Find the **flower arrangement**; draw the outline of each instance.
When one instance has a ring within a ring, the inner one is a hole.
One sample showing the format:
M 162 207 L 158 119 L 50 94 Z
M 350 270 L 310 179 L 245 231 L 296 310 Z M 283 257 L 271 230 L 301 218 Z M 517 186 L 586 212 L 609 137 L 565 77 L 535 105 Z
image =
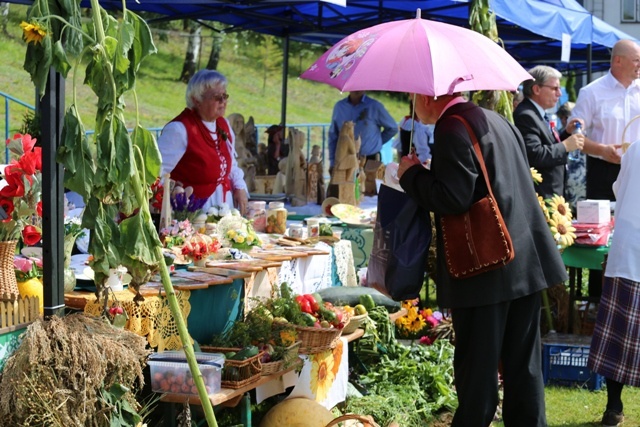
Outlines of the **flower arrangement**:
M 236 248 L 243 251 L 250 250 L 253 246 L 262 246 L 262 241 L 256 233 L 252 226 L 251 221 L 244 218 L 238 213 L 224 216 L 219 220 L 217 229 L 218 235 L 224 247 Z
M 211 223 L 215 223 L 219 222 L 222 218 L 226 216 L 231 215 L 239 216 L 240 212 L 236 209 L 231 209 L 226 204 L 221 206 L 213 206 L 208 209 L 206 213 L 207 215 L 207 222 Z
M 549 199 L 544 199 L 538 195 L 538 200 L 554 239 L 559 249 L 563 250 L 573 244 L 576 238 L 575 229 L 572 224 L 572 212 L 569 205 L 565 200 L 563 196 L 555 195 Z M 532 178 L 536 184 L 542 182 L 542 177 L 535 168 L 531 168 Z
M 402 303 L 402 307 L 407 309 L 407 314 L 401 317 L 396 320 L 396 329 L 400 337 L 410 339 L 419 339 L 420 344 L 431 345 L 437 337 L 435 330 L 437 326 L 441 323 L 444 317 L 442 313 L 438 311 L 434 311 L 429 308 L 418 310 L 418 299 L 405 301 Z
M 215 237 L 211 237 L 205 234 L 196 233 L 186 238 L 181 251 L 182 255 L 189 258 L 195 262 L 204 260 L 209 256 L 217 252 L 221 246 L 219 241 Z
M 164 247 L 169 248 L 176 246 L 183 246 L 186 238 L 194 234 L 195 232 L 190 221 L 187 219 L 180 221 L 174 219 L 169 227 L 160 230 L 160 239 L 163 243 Z
M 36 140 L 29 135 L 16 134 L 7 140 L 7 146 L 9 150 L 17 159 L 13 159 L 10 164 L 6 166 L 2 175 L 7 184 L 0 192 L 0 217 L 2 221 L 0 225 L 0 241 L 8 241 L 15 240 L 21 237 L 24 243 L 29 246 L 37 244 L 41 238 L 41 230 L 38 225 L 42 216 L 41 185 L 42 156 L 40 147 L 35 147 Z
M 199 198 L 194 195 L 192 186 L 184 188 L 179 185 L 176 185 L 171 194 L 172 218 L 182 222 L 186 219 L 193 221 L 201 212 L 203 207 L 207 200 L 206 198 Z
M 43 274 L 43 268 L 42 259 L 38 258 L 31 257 L 27 257 L 16 255 L 14 258 L 14 266 L 17 282 L 25 282 L 31 279 L 39 279 Z

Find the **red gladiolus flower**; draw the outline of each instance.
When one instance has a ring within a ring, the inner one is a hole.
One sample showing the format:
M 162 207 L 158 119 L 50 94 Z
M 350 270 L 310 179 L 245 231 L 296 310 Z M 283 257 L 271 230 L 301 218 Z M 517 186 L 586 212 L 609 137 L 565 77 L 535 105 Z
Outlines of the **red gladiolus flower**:
M 39 217 L 42 217 L 42 212 L 43 214 L 42 207 L 42 201 L 38 201 L 37 205 L 36 206 L 36 212 Z
M 41 164 L 41 154 L 37 153 L 34 151 L 24 152 L 24 155 L 20 158 L 19 163 L 25 174 L 30 175 L 36 174 L 38 160 Z
M 4 210 L 8 217 L 6 221 L 7 222 L 11 220 L 11 216 L 14 210 L 14 204 L 12 200 L 3 198 L 1 199 L 0 200 L 0 206 Z
M 22 236 L 23 240 L 26 245 L 31 246 L 37 244 L 41 239 L 41 234 L 37 228 L 31 225 L 26 225 L 22 231 Z
M 26 153 L 31 152 L 35 145 L 37 140 L 36 138 L 32 138 L 30 134 L 24 134 L 26 135 L 21 135 L 22 140 L 23 152 Z M 14 135 L 14 139 L 16 139 L 15 137 Z M 16 136 L 19 135 L 18 133 Z
M 41 147 L 35 147 L 33 150 L 36 156 L 36 165 L 35 169 L 38 171 L 42 171 L 42 151 Z

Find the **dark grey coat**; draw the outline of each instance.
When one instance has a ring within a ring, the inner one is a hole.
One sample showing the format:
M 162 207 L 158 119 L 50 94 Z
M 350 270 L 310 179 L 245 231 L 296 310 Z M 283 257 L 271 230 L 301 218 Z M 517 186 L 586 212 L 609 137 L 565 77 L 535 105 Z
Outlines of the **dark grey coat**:
M 517 129 L 499 114 L 479 107 L 472 103 L 461 103 L 450 107 L 436 123 L 434 135 L 435 143 L 432 154 L 431 171 L 417 164 L 405 172 L 400 182 L 404 190 L 422 206 L 436 215 L 437 244 L 437 299 L 440 307 L 454 308 L 479 306 L 513 300 L 539 291 L 567 279 L 566 270 L 547 225 L 535 193 L 522 137 Z M 466 279 L 454 279 L 448 273 L 445 262 L 439 217 L 444 214 L 459 214 L 468 211 L 472 204 L 487 194 L 486 186 L 469 136 L 463 124 L 451 116 L 455 114 L 464 116 L 476 133 L 485 161 L 493 191 L 513 242 L 515 254 L 514 260 L 504 267 Z
M 527 98 L 520 103 L 514 112 L 514 123 L 522 135 L 524 140 L 528 159 L 530 166 L 536 168 L 544 180 L 535 186 L 536 191 L 544 198 L 550 198 L 555 194 L 564 196 L 566 165 L 568 156 L 564 144 L 558 143 L 553 136 L 546 121 L 540 116 L 539 112 L 531 100 Z

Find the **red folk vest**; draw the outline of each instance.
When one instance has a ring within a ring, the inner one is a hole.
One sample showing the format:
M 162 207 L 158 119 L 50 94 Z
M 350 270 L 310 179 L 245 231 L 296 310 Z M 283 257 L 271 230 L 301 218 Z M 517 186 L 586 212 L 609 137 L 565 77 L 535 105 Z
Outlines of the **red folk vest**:
M 195 196 L 199 198 L 209 198 L 213 193 L 220 184 L 224 190 L 222 198 L 226 197 L 226 193 L 231 190 L 231 184 L 229 179 L 232 163 L 231 154 L 227 142 L 230 137 L 230 131 L 227 122 L 222 116 L 216 120 L 216 126 L 217 142 L 213 139 L 209 130 L 195 112 L 187 108 L 178 116 L 171 121 L 180 121 L 185 127 L 187 135 L 187 148 L 185 153 L 171 173 L 171 179 L 181 182 L 185 187 L 189 186 L 193 188 Z

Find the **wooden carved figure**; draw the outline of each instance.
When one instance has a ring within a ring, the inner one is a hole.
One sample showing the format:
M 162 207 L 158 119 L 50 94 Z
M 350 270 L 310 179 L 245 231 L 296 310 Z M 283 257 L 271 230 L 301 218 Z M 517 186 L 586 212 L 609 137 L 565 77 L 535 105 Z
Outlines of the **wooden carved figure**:
M 360 146 L 360 139 L 355 140 L 354 135 L 354 122 L 350 121 L 346 121 L 341 128 L 337 143 L 333 173 L 331 177 L 331 184 L 337 184 L 339 188 L 338 197 L 341 203 L 356 205 L 355 192 L 355 177 L 359 169 L 358 154 Z
M 324 169 L 321 154 L 321 148 L 318 144 L 312 146 L 311 156 L 308 167 L 307 180 L 307 201 L 313 203 L 322 204 L 325 198 L 325 190 L 323 172 Z
M 306 157 L 303 153 L 305 141 L 305 136 L 303 132 L 295 128 L 291 128 L 289 134 L 289 143 L 290 151 L 288 157 L 286 177 L 286 185 L 287 193 L 290 197 L 292 206 L 301 206 L 307 204 L 307 166 Z
M 246 147 L 246 137 L 247 139 L 246 128 L 244 118 L 240 113 L 234 113 L 227 116 L 236 138 L 235 141 L 235 148 L 238 165 L 244 172 L 244 179 L 247 185 L 249 192 L 255 192 L 256 187 L 255 182 L 257 159 Z

